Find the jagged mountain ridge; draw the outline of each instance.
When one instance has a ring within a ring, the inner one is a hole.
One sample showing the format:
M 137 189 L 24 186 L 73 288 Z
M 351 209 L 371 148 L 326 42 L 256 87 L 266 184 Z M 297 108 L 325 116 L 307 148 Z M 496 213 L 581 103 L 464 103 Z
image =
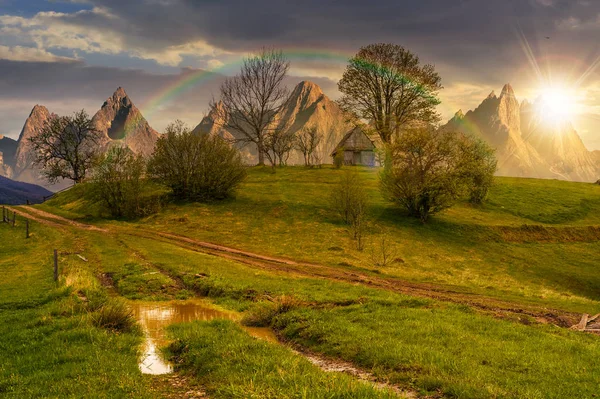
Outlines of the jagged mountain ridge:
M 159 133 L 152 129 L 141 113 L 128 96 L 123 88 L 119 87 L 104 103 L 98 112 L 94 114 L 92 121 L 101 134 L 100 145 L 104 151 L 111 145 L 124 145 L 130 148 L 133 152 L 148 155 L 152 153 Z M 4 147 L 3 142 L 8 139 L 16 144 L 12 156 L 8 152 L 2 155 L 0 165 L 0 175 L 24 182 L 41 185 L 50 189 L 60 189 L 68 186 L 69 182 L 64 182 L 51 186 L 47 184 L 33 164 L 34 156 L 29 139 L 39 133 L 46 122 L 52 115 L 48 109 L 41 105 L 35 105 L 25 123 L 17 141 L 8 138 L 0 139 L 0 153 Z
M 519 103 L 510 84 L 506 84 L 498 98 L 493 91 L 476 109 L 463 114 L 461 110 L 442 128 L 447 129 L 454 129 L 481 137 L 497 150 L 498 174 L 507 176 L 545 178 L 553 178 L 577 181 L 596 181 L 600 173 L 600 163 L 595 160 L 593 154 L 588 151 L 571 124 L 566 122 L 559 125 L 551 125 L 546 121 L 542 121 L 535 111 L 535 105 L 525 101 Z
M 353 127 L 347 120 L 343 112 L 336 103 L 328 98 L 317 84 L 307 81 L 303 81 L 296 85 L 284 107 L 279 112 L 275 119 L 280 126 L 285 126 L 291 133 L 295 133 L 306 127 L 316 127 L 322 135 L 322 140 L 316 151 L 318 158 L 323 162 L 329 162 L 330 154 L 347 132 Z M 227 139 L 238 139 L 242 138 L 240 133 L 223 127 L 225 122 L 219 119 L 218 113 L 212 111 L 194 129 L 194 133 L 209 134 L 216 134 Z M 254 145 L 239 145 L 245 163 L 252 164 L 257 162 L 257 151 Z M 293 150 L 288 160 L 288 164 L 304 164 L 303 156 L 299 151 Z

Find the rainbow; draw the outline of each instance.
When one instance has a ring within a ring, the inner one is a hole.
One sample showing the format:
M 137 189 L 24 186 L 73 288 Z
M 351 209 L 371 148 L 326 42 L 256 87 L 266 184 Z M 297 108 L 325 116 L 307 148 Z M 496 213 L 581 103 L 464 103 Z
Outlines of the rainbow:
M 160 107 L 172 101 L 184 93 L 200 86 L 205 83 L 210 81 L 218 76 L 227 75 L 235 72 L 237 68 L 241 67 L 242 61 L 241 56 L 238 60 L 218 67 L 206 70 L 200 70 L 182 74 L 180 78 L 173 82 L 163 87 L 158 91 L 143 104 L 141 108 L 143 115 L 150 118 Z M 303 49 L 295 49 L 297 50 L 284 51 L 284 55 L 291 61 L 316 61 L 336 63 L 341 63 L 345 64 L 354 54 L 348 53 L 325 51 L 319 51 Z
M 234 74 L 241 66 L 244 58 L 240 58 L 232 62 L 212 69 L 192 71 L 187 73 L 182 73 L 179 79 L 163 87 L 152 96 L 142 105 L 141 109 L 142 113 L 146 118 L 150 118 L 162 106 L 171 102 L 179 96 L 186 92 L 198 87 L 205 83 L 214 79 L 218 76 L 226 76 Z M 328 63 L 343 67 L 355 56 L 355 52 L 338 52 L 327 50 L 320 50 L 301 48 L 296 49 L 284 50 L 283 53 L 286 58 L 292 62 L 314 62 L 316 61 Z M 131 126 L 125 126 L 126 133 Z M 427 92 L 418 85 L 418 89 Z M 374 65 L 370 66 L 374 68 L 378 67 Z M 399 77 L 405 80 L 406 77 Z

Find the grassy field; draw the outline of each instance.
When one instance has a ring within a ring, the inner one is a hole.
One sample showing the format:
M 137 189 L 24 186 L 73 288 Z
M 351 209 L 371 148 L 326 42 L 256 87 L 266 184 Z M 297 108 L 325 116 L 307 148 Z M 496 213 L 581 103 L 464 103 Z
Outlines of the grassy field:
M 243 312 L 245 323 L 270 326 L 283 340 L 324 355 L 352 362 L 379 378 L 426 397 L 473 398 L 595 398 L 600 374 L 596 358 L 600 345 L 599 337 L 540 323 L 525 314 L 501 315 L 459 303 L 413 296 L 331 278 L 262 268 L 252 264 L 204 253 L 188 245 L 161 239 L 152 233 L 168 232 L 259 253 L 318 263 L 341 271 L 379 278 L 393 278 L 490 300 L 501 300 L 514 305 L 592 313 L 600 311 L 600 277 L 596 271 L 600 245 L 596 236 L 600 188 L 590 184 L 499 178 L 486 205 L 477 208 L 463 202 L 423 224 L 409 218 L 382 199 L 377 188 L 377 170 L 359 169 L 370 197 L 370 228 L 365 251 L 357 251 L 347 231 L 328 206 L 328 194 L 343 170 L 288 168 L 273 173 L 254 168 L 235 199 L 213 204 L 170 204 L 160 213 L 138 221 L 118 221 L 99 218 L 96 206 L 82 199 L 85 186 L 70 190 L 38 208 L 106 228 L 107 233 L 64 227 L 68 234 L 40 225 L 44 240 L 13 244 L 18 248 L 1 266 L 47 257 L 52 244 L 61 247 L 64 259 L 73 264 L 72 284 L 85 286 L 95 274 L 114 286 L 116 294 L 130 299 L 165 300 L 205 295 L 221 306 Z M 167 352 L 178 362 L 178 371 L 206 389 L 215 398 L 270 397 L 380 397 L 384 394 L 340 375 L 323 374 L 286 349 L 255 341 L 230 322 L 184 324 L 173 329 L 174 343 Z M 6 302 L 0 314 L 21 327 L 10 331 L 30 334 L 33 316 L 14 309 L 26 308 L 40 317 L 75 300 L 72 291 L 46 289 L 40 299 L 20 285 L 51 287 L 49 270 L 38 276 L 41 261 L 36 260 L 25 276 L 6 284 L 0 293 Z M 79 321 L 76 328 L 100 333 L 97 346 L 116 341 L 133 345 L 113 360 L 107 351 L 108 364 L 120 365 L 120 392 L 138 392 L 140 397 L 156 388 L 136 374 L 134 346 L 140 337 L 134 332 L 114 336 L 90 324 L 86 309 L 68 315 Z M 392 238 L 399 261 L 382 268 L 374 265 L 369 250 L 383 233 Z M 81 346 L 81 358 L 62 360 L 68 370 L 86 361 L 87 342 Z M 30 336 L 17 337 L 2 351 L 16 363 L 21 356 L 9 351 Z M 31 379 L 63 377 L 33 369 Z M 11 243 L 13 230 L 0 224 L 4 240 Z M 307 389 L 317 382 L 331 389 L 326 391 Z M 99 378 L 85 381 L 104 390 Z M 76 263 L 75 250 L 89 261 Z M 17 389 L 14 383 L 4 383 L 3 389 Z M 106 397 L 120 397 L 116 391 L 107 391 Z M 104 379 L 115 372 L 108 366 Z M 19 363 L 11 369 L 25 369 Z
M 329 192 L 344 171 L 330 169 L 285 168 L 274 174 L 265 169 L 252 169 L 235 200 L 212 204 L 169 205 L 162 213 L 134 222 L 99 221 L 93 213 L 95 206 L 84 201 L 80 192 L 73 190 L 45 204 L 41 208 L 70 217 L 90 220 L 110 226 L 153 229 L 254 251 L 263 254 L 278 255 L 338 267 L 376 272 L 413 282 L 426 282 L 464 291 L 512 301 L 532 303 L 579 312 L 600 312 L 600 275 L 597 271 L 597 260 L 600 253 L 600 187 L 590 184 L 528 179 L 498 178 L 487 203 L 478 208 L 464 202 L 436 216 L 426 225 L 405 216 L 402 211 L 385 202 L 378 191 L 377 169 L 360 168 L 360 173 L 371 200 L 369 214 L 371 222 L 365 251 L 357 251 L 344 225 L 331 210 L 328 201 Z M 373 253 L 382 234 L 391 238 L 398 261 L 382 269 L 374 266 Z
M 134 329 L 128 332 L 115 333 L 93 324 L 94 314 L 76 294 L 91 293 L 99 287 L 88 271 L 75 256 L 64 251 L 60 252 L 61 282 L 57 284 L 53 282 L 52 259 L 52 248 L 69 248 L 76 252 L 83 242 L 70 235 L 32 223 L 33 236 L 26 241 L 23 225 L 12 228 L 5 224 L 0 224 L 0 241 L 3 245 L 0 260 L 0 373 L 0 397 L 13 398 L 48 398 L 116 397 L 153 398 L 147 380 L 140 378 L 137 366 L 138 348 L 142 336 Z
M 340 373 L 326 373 L 288 349 L 272 343 L 257 341 L 232 323 L 196 324 L 175 329 L 172 355 L 181 360 L 180 368 L 191 376 L 191 381 L 141 375 L 137 365 L 143 336 L 135 323 L 128 328 L 115 328 L 105 323 L 114 319 L 109 312 L 119 303 L 119 296 L 132 299 L 159 300 L 186 298 L 192 295 L 179 282 L 160 272 L 141 252 L 115 236 L 96 232 L 83 233 L 79 230 L 31 223 L 32 238 L 25 239 L 23 219 L 19 218 L 16 228 L 0 223 L 0 241 L 3 245 L 0 269 L 0 398 L 170 398 L 187 397 L 185 392 L 205 389 L 217 398 L 314 398 L 337 397 L 385 398 L 397 397 Z M 59 282 L 53 282 L 52 255 L 54 248 L 59 249 Z M 117 292 L 102 287 L 100 276 L 109 276 Z M 194 377 L 199 364 L 196 356 L 202 356 L 203 378 Z M 206 348 L 207 341 L 228 343 L 222 347 Z M 223 266 L 219 259 L 208 257 L 213 265 Z M 237 350 L 243 350 L 244 356 L 226 356 Z M 155 258 L 159 262 L 169 249 L 163 248 L 166 252 L 159 252 Z M 248 307 L 251 301 L 240 301 L 238 308 Z M 219 299 L 232 293 L 223 287 Z M 242 358 L 247 361 L 242 369 L 238 361 Z M 190 345 L 192 352 L 182 351 L 185 345 Z M 213 374 L 204 375 L 207 366 Z M 313 384 L 318 384 L 318 390 L 312 390 Z

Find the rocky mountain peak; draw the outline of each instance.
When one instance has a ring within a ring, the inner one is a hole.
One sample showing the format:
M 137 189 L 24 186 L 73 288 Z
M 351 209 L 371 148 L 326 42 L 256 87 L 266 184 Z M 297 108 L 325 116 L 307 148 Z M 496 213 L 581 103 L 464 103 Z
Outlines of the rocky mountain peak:
M 291 133 L 296 133 L 307 127 L 315 127 L 321 135 L 321 142 L 317 149 L 316 153 L 322 162 L 330 162 L 330 154 L 347 132 L 352 128 L 343 112 L 335 102 L 331 101 L 317 84 L 309 81 L 302 81 L 295 86 L 291 93 L 288 101 L 275 117 L 275 121 Z M 201 134 L 207 134 L 218 135 L 232 141 L 243 139 L 242 134 L 232 129 L 228 130 L 218 119 L 218 115 L 212 110 L 196 127 L 193 132 Z M 252 145 L 243 145 L 239 145 L 245 163 L 254 164 L 257 160 L 257 154 L 256 147 Z M 292 151 L 288 160 L 288 164 L 300 164 L 304 162 L 302 155 L 297 151 Z
M 555 178 L 580 181 L 591 181 L 600 175 L 600 170 L 598 156 L 589 152 L 570 122 L 551 124 L 543 120 L 535 111 L 535 104 L 525 100 L 520 104 L 511 85 L 507 84 L 503 88 L 500 97 L 490 95 L 473 111 L 466 112 L 463 122 L 454 117 L 445 126 L 460 129 L 466 133 L 478 135 L 496 149 L 499 168 L 498 173 L 502 175 L 543 178 Z
M 36 182 L 38 178 L 38 173 L 33 166 L 34 156 L 29 139 L 40 133 L 44 126 L 47 120 L 52 116 L 46 107 L 38 104 L 34 106 L 30 114 L 25 123 L 19 136 L 18 143 L 14 156 L 14 176 L 20 180 L 30 182 Z
M 488 95 L 486 99 L 496 99 L 497 97 L 494 90 L 493 89 L 489 95 Z
M 460 109 L 455 113 L 454 118 L 457 119 L 464 119 L 465 116 L 462 110 L 463 109 Z
M 303 81 L 296 85 L 291 94 L 289 100 L 288 109 L 290 106 L 297 107 L 303 109 L 320 100 L 324 98 L 324 94 L 319 86 L 309 81 Z
M 148 155 L 153 152 L 154 145 L 159 135 L 155 130 L 151 128 L 139 110 L 133 103 L 122 87 L 119 87 L 104 103 L 101 108 L 94 116 L 92 120 L 96 127 L 103 136 L 103 141 L 106 146 L 113 141 L 121 141 L 133 151 L 140 154 Z
M 500 98 L 507 96 L 514 98 L 515 96 L 514 90 L 513 90 L 512 86 L 508 83 L 503 86 Z

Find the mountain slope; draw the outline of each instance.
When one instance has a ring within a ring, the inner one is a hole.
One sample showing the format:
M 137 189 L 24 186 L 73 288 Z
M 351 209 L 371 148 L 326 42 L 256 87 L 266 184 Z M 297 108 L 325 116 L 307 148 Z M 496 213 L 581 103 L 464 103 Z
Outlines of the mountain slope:
M 521 127 L 522 134 L 548 164 L 552 173 L 566 180 L 583 181 L 595 181 L 599 178 L 598 169 L 599 164 L 592 153 L 588 150 L 570 122 L 566 121 L 550 123 L 543 121 L 535 110 L 539 104 L 524 101 L 521 107 L 522 120 Z
M 92 118 L 93 122 L 102 135 L 102 143 L 105 147 L 112 143 L 120 143 L 125 145 L 137 154 L 150 155 L 159 136 L 158 132 L 152 129 L 141 113 L 128 96 L 123 88 L 119 87 L 104 103 L 101 108 Z
M 26 204 L 28 200 L 31 203 L 37 203 L 42 202 L 44 196 L 49 196 L 53 193 L 40 186 L 28 183 L 15 181 L 2 176 L 0 176 L 0 204 L 15 205 Z
M 330 154 L 342 138 L 353 127 L 347 121 L 342 111 L 337 104 L 332 101 L 324 94 L 319 86 L 309 81 L 301 81 L 293 90 L 287 103 L 275 118 L 279 126 L 286 126 L 291 133 L 296 133 L 305 127 L 316 127 L 322 136 L 322 141 L 315 153 L 324 164 L 330 162 Z M 193 132 L 201 134 L 216 134 L 228 139 L 240 139 L 244 137 L 238 132 L 222 128 L 224 121 L 219 120 L 216 112 L 211 112 L 195 128 Z M 239 146 L 244 159 L 249 164 L 257 162 L 257 151 L 254 145 Z M 303 164 L 303 158 L 300 152 L 293 150 L 287 164 Z
M 39 105 L 35 105 L 26 121 L 18 139 L 18 145 L 14 157 L 14 179 L 19 181 L 37 184 L 41 182 L 38 169 L 33 166 L 34 156 L 29 139 L 39 133 L 48 119 L 52 116 L 46 107 Z
M 0 135 L 0 176 L 12 177 L 14 165 L 14 158 L 17 148 L 18 142 L 10 138 Z
M 534 111 L 535 106 L 525 101 L 520 105 L 511 86 L 507 83 L 498 98 L 493 92 L 475 109 L 464 115 L 460 111 L 442 128 L 454 129 L 480 137 L 497 150 L 496 155 L 498 159 L 498 169 L 497 174 L 506 176 L 562 179 L 580 181 L 594 181 L 598 178 L 599 168 L 592 155 L 585 147 L 579 136 L 569 123 L 559 125 L 541 121 Z

